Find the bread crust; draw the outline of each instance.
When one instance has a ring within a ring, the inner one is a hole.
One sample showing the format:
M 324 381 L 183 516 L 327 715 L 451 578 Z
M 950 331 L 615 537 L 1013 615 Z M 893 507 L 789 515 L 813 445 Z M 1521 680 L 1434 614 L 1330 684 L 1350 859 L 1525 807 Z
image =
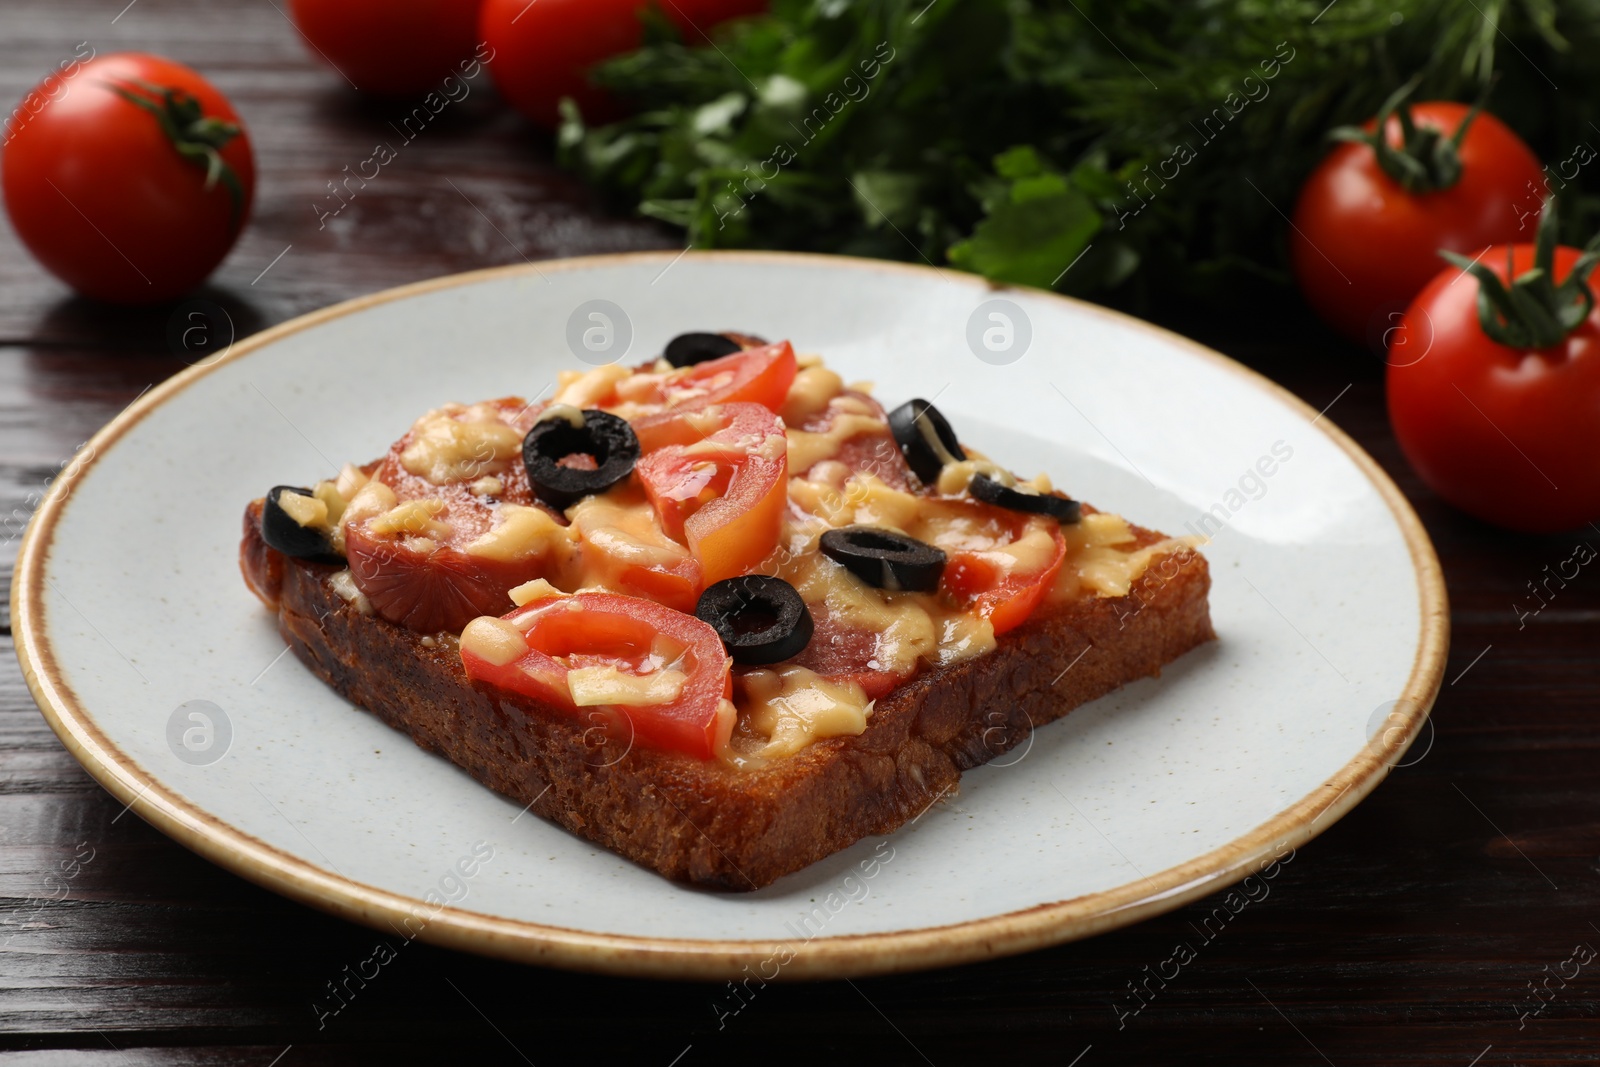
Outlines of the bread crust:
M 338 567 L 284 558 L 260 540 L 260 501 L 245 512 L 243 558 L 249 586 L 277 612 L 279 630 L 300 660 L 343 696 L 530 810 L 671 879 L 732 890 L 761 888 L 867 836 L 893 832 L 957 786 L 960 774 L 1025 742 L 1032 730 L 1137 678 L 1159 674 L 1163 666 L 1214 636 L 1208 610 L 1209 571 L 1204 557 L 1186 547 L 1156 558 L 1124 598 L 1091 597 L 1040 608 L 1027 623 L 1002 636 L 992 654 L 925 672 L 878 700 L 863 734 L 817 741 L 802 751 L 751 771 L 640 746 L 525 697 L 469 681 L 453 645 L 362 613 L 336 593 L 329 580 Z M 1133 526 L 1140 547 L 1163 540 L 1159 533 Z

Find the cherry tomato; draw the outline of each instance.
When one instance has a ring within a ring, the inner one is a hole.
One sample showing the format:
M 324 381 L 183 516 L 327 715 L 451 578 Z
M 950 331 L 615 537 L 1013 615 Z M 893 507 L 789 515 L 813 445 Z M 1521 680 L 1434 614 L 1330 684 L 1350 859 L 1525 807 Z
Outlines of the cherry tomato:
M 11 121 L 2 165 L 5 202 L 14 228 L 31 253 L 58 278 L 85 295 L 117 303 L 140 304 L 166 301 L 190 291 L 206 278 L 229 252 L 250 212 L 256 182 L 250 141 L 230 103 L 192 68 L 147 54 L 121 53 L 90 59 L 71 78 L 47 80 L 31 92 Z
M 641 421 L 636 432 L 656 446 L 641 458 L 635 470 L 667 533 L 685 541 L 702 568 L 705 585 L 752 571 L 776 547 L 787 502 L 787 442 L 781 420 L 766 407 L 756 403 L 727 403 L 686 411 L 675 411 Z
M 1010 631 L 1026 621 L 1055 580 L 1065 560 L 1066 545 L 1058 524 L 1051 520 L 1041 519 L 1025 523 L 1015 523 L 1008 519 L 1011 529 L 996 539 L 993 545 L 951 553 L 941 580 L 941 587 L 966 609 L 989 619 L 996 635 Z M 1017 566 L 1017 558 L 1027 559 L 1028 555 L 1011 556 L 1004 552 L 1008 547 L 1025 545 L 1037 551 L 1028 554 L 1039 556 L 1040 565 L 1023 568 Z
M 589 71 L 600 61 L 638 49 L 642 39 L 641 13 L 647 0 L 485 0 L 480 23 L 480 37 L 493 49 L 488 63 L 497 88 L 512 106 L 538 125 L 554 130 L 559 124 L 558 104 L 563 97 L 573 97 L 587 122 L 609 122 L 624 113 L 619 101 L 589 82 Z M 660 7 L 690 43 L 703 43 L 706 30 L 728 18 L 765 11 L 766 0 L 666 0 Z
M 391 95 L 414 94 L 438 87 L 446 76 L 463 74 L 477 45 L 480 0 L 291 0 L 291 15 L 313 54 L 332 66 L 360 91 Z
M 646 745 L 709 760 L 727 744 L 735 719 L 731 696 L 731 661 L 714 629 L 695 617 L 643 599 L 606 593 L 582 593 L 537 601 L 497 619 L 475 619 L 462 634 L 461 659 L 470 679 L 532 698 L 576 714 L 586 707 L 611 707 L 629 720 L 635 740 Z M 623 700 L 631 688 L 645 700 Z M 615 703 L 601 703 L 611 693 L 619 695 Z M 512 647 L 502 652 L 507 637 Z
M 1373 342 L 1392 326 L 1409 302 L 1441 269 L 1440 248 L 1472 255 L 1488 245 L 1531 240 L 1544 189 L 1544 174 L 1529 146 L 1491 114 L 1480 112 L 1473 120 L 1459 148 L 1460 177 L 1452 186 L 1424 192 L 1411 193 L 1382 168 L 1371 145 L 1342 142 L 1316 167 L 1301 189 L 1290 233 L 1291 260 L 1300 289 L 1317 313 L 1335 329 L 1354 340 Z M 1470 108 L 1450 101 L 1415 104 L 1411 109 L 1416 125 L 1453 135 Z M 1390 117 L 1384 128 L 1388 144 L 1399 147 L 1403 139 L 1399 117 Z
M 1407 310 L 1393 340 L 1392 351 L 1409 353 L 1404 362 L 1393 357 L 1387 375 L 1389 412 L 1402 449 L 1423 480 L 1451 504 L 1497 525 L 1528 532 L 1556 532 L 1600 519 L 1600 311 L 1595 311 L 1561 342 L 1539 349 L 1514 348 L 1494 341 L 1483 331 L 1477 307 L 1479 282 L 1452 267 L 1433 278 Z M 1534 266 L 1534 247 L 1521 243 L 1510 248 L 1512 271 L 1506 271 L 1506 247 L 1489 248 L 1479 262 L 1502 280 Z M 1554 278 L 1563 282 L 1581 253 L 1563 246 L 1554 251 Z

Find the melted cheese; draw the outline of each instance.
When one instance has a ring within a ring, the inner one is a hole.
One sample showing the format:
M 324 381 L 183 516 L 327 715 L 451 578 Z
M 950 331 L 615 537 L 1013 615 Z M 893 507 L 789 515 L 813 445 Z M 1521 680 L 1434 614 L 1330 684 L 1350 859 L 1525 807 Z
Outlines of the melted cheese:
M 847 440 L 864 433 L 884 433 L 884 422 L 871 415 L 842 412 L 835 416 L 827 429 L 818 433 L 793 429 L 788 430 L 788 466 L 791 471 L 804 472 L 816 463 L 833 458 Z
M 683 568 L 693 558 L 687 548 L 667 535 L 641 492 L 623 487 L 599 496 L 586 498 L 568 509 L 572 533 L 578 542 L 563 576 L 563 586 L 573 589 L 601 588 L 637 595 L 625 579 L 630 568 L 642 567 L 672 570 Z
M 300 526 L 315 528 L 326 526 L 328 518 L 328 509 L 325 501 L 288 491 L 278 493 L 277 501 L 279 508 L 283 511 Z
M 1075 583 L 1078 590 L 1102 596 L 1124 596 L 1135 577 L 1129 565 L 1131 548 L 1136 540 L 1126 521 L 1115 514 L 1099 512 L 1083 516 L 1079 523 L 1063 528 L 1063 535 L 1067 542 L 1070 566 L 1063 568 L 1063 578 L 1070 589 Z
M 343 524 L 360 523 L 391 510 L 397 503 L 397 496 L 388 486 L 378 480 L 369 480 L 349 500 L 343 516 Z
M 844 384 L 840 376 L 817 363 L 799 370 L 778 413 L 786 425 L 795 426 L 801 424 L 805 419 L 826 409 L 830 401 L 843 392 Z
M 649 404 L 659 391 L 661 384 L 674 368 L 664 360 L 660 360 L 652 371 L 646 372 L 634 373 L 618 381 L 615 386 L 615 392 L 622 401 L 629 404 Z
M 587 372 L 561 371 L 558 375 L 558 390 L 551 403 L 580 409 L 591 408 L 610 397 L 617 389 L 618 383 L 632 376 L 632 372 L 618 364 L 613 363 L 597 367 Z
M 540 415 L 538 421 L 542 422 L 559 420 L 565 422 L 574 429 L 581 430 L 585 425 L 585 418 L 582 410 L 569 404 L 556 402 L 549 405 Z
M 543 578 L 538 578 L 512 588 L 508 594 L 512 602 L 519 608 L 540 600 L 567 595 Z
M 755 753 L 759 758 L 767 759 L 790 755 L 823 738 L 860 735 L 865 729 L 873 707 L 859 684 L 830 682 L 804 667 L 789 666 L 771 670 L 764 669 L 747 672 L 741 679 L 741 687 L 748 707 L 751 726 L 770 740 Z
M 409 442 L 400 454 L 400 462 L 407 471 L 437 485 L 471 480 L 506 470 L 512 461 L 520 457 L 523 434 L 500 418 L 497 409 L 490 405 L 481 404 L 467 408 L 452 404 L 430 412 L 414 423 Z
M 1142 548 L 1135 548 L 1136 539 L 1126 520 L 1114 514 L 1100 512 L 1085 515 L 1078 524 L 1062 527 L 1068 548 L 1068 558 L 1049 598 L 1056 602 L 1074 599 L 1085 594 L 1106 597 L 1127 596 L 1132 586 L 1157 558 L 1195 547 L 1197 539 L 1186 537 L 1165 539 Z
M 528 652 L 528 646 L 522 632 L 506 620 L 487 616 L 473 619 L 463 631 L 460 637 L 460 649 L 471 653 L 496 666 L 505 666 L 515 661 Z
M 993 627 L 989 619 L 962 612 L 944 612 L 936 619 L 939 626 L 937 661 L 938 666 L 945 666 L 984 655 L 994 650 L 997 644 Z
M 843 495 L 844 503 L 852 510 L 854 523 L 881 526 L 907 533 L 924 540 L 929 540 L 914 532 L 931 513 L 928 500 L 892 488 L 874 475 L 855 475 L 847 481 Z
M 496 510 L 496 521 L 493 527 L 463 547 L 465 553 L 473 557 L 504 563 L 514 563 L 547 556 L 570 545 L 572 541 L 570 529 L 561 525 L 545 511 L 535 507 L 502 503 Z
M 689 458 L 696 458 L 711 462 L 736 463 L 753 454 L 768 459 L 774 459 L 783 454 L 788 442 L 784 435 L 775 434 L 767 436 L 748 435 L 733 439 L 723 439 L 718 436 L 712 436 L 682 447 L 682 455 Z M 689 422 L 693 425 L 692 417 Z
M 1055 557 L 1056 545 L 1049 528 L 1051 520 L 1039 519 L 1030 522 L 1018 538 L 1003 543 L 989 537 L 972 538 L 960 531 L 952 535 L 941 532 L 932 534 L 931 542 L 950 551 L 961 551 L 974 556 L 993 566 L 1002 578 L 1015 574 L 1035 574 L 1045 569 Z
M 353 465 L 347 463 L 342 468 L 334 483 L 334 487 L 343 500 L 348 501 L 364 486 L 370 481 L 370 476 Z
M 329 576 L 329 582 L 335 593 L 342 599 L 353 606 L 359 613 L 369 616 L 373 614 L 373 608 L 368 598 L 357 586 L 349 569 L 343 569 Z
M 608 705 L 633 706 L 648 706 L 672 703 L 680 698 L 688 676 L 677 670 L 663 669 L 644 674 L 630 674 L 612 666 L 588 666 L 571 669 L 567 675 L 568 688 L 574 703 L 580 707 Z
M 453 530 L 448 524 L 434 518 L 446 510 L 446 504 L 438 498 L 410 499 L 398 504 L 371 520 L 367 528 L 373 535 L 411 535 L 432 540 L 448 538 Z

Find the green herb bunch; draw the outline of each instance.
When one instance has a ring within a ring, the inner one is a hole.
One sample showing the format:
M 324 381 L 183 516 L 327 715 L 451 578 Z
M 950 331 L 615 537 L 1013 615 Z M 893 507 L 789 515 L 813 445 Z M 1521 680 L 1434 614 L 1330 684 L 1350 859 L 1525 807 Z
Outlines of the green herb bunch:
M 1299 184 L 1327 148 L 1329 129 L 1369 118 L 1393 88 L 1416 73 L 1423 77 L 1416 98 L 1472 99 L 1498 70 L 1489 108 L 1521 133 L 1550 164 L 1569 233 L 1592 232 L 1600 218 L 1597 173 L 1554 171 L 1584 145 L 1600 146 L 1600 66 L 1584 59 L 1600 52 L 1600 0 L 871 0 L 774 0 L 771 14 L 730 24 L 697 41 L 679 40 L 664 19 L 647 14 L 647 46 L 602 67 L 596 78 L 635 104 L 633 118 L 590 128 L 569 104 L 559 142 L 564 160 L 624 207 L 681 227 L 693 248 L 750 247 L 826 251 L 954 265 L 994 279 L 1094 294 L 1137 305 L 1156 293 L 1208 298 L 1243 278 L 1283 279 L 1283 235 Z

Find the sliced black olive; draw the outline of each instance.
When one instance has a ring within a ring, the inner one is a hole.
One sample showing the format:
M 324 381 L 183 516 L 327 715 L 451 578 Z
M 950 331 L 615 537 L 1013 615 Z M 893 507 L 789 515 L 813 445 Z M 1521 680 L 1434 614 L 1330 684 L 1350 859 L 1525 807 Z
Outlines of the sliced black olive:
M 279 497 L 286 492 L 309 498 L 313 498 L 313 490 L 304 487 L 275 486 L 266 495 L 262 515 L 261 532 L 263 540 L 271 547 L 289 557 L 323 563 L 344 563 L 343 557 L 334 552 L 325 531 L 301 525 L 281 507 Z
M 877 527 L 856 525 L 826 532 L 820 539 L 821 551 L 870 585 L 893 592 L 905 591 L 928 592 L 936 590 L 947 558 L 942 550 L 907 536 Z
M 1007 486 L 979 472 L 969 482 L 969 490 L 974 499 L 1010 510 L 1033 514 L 1049 515 L 1066 524 L 1078 523 L 1080 517 L 1081 507 L 1079 502 L 1058 495 L 1026 493 Z
M 762 666 L 795 657 L 807 646 L 814 632 L 814 623 L 807 606 L 793 587 L 781 578 L 758 575 L 746 575 L 720 581 L 707 588 L 697 602 L 695 615 L 716 630 L 736 663 Z
M 722 334 L 693 332 L 677 336 L 665 346 L 664 358 L 675 367 L 685 367 L 732 354 L 742 349 L 738 341 Z
M 627 421 L 615 415 L 597 410 L 582 411 L 582 427 L 562 416 L 550 417 L 537 422 L 524 438 L 522 449 L 524 462 L 532 488 L 539 499 L 558 509 L 563 509 L 586 496 L 603 492 L 625 479 L 631 472 L 640 454 L 639 441 Z
M 930 485 L 937 481 L 940 472 L 947 463 L 963 461 L 967 458 L 947 420 L 931 403 L 922 399 L 914 399 L 893 410 L 888 417 L 889 425 L 909 465 L 923 482 Z

